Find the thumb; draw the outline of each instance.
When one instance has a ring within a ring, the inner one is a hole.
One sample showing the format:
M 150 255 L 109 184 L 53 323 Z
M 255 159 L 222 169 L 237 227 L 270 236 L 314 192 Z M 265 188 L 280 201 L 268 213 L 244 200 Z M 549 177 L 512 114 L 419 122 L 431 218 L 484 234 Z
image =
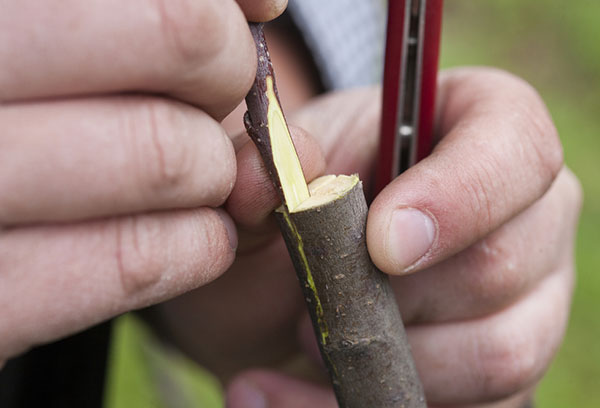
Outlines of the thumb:
M 401 274 L 425 267 L 455 254 L 491 232 L 539 199 L 552 183 L 562 166 L 562 150 L 551 120 L 541 100 L 531 87 L 515 77 L 495 70 L 483 69 L 462 69 L 449 72 L 442 80 L 440 92 L 444 97 L 440 122 L 443 138 L 430 156 L 397 178 L 382 191 L 371 206 L 367 227 L 367 239 L 370 255 L 377 266 L 386 273 Z
M 236 0 L 248 20 L 256 22 L 264 22 L 272 20 L 282 14 L 287 5 L 287 0 Z
M 337 404 L 333 391 L 324 387 L 267 370 L 254 370 L 242 374 L 236 377 L 228 387 L 226 397 L 226 408 L 233 408 L 310 408 L 314 407 L 325 408 L 336 408 Z

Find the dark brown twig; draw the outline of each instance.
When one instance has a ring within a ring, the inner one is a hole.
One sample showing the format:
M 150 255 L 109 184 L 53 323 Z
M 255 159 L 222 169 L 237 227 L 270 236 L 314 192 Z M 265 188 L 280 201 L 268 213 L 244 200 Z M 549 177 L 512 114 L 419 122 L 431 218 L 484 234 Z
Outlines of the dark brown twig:
M 259 151 L 284 204 L 275 214 L 298 276 L 326 367 L 327 367 L 340 407 L 363 408 L 391 407 L 424 408 L 426 404 L 410 351 L 397 305 L 388 278 L 373 265 L 367 250 L 365 235 L 367 207 L 361 183 L 356 176 L 330 176 L 327 190 L 336 192 L 318 199 L 319 190 L 315 190 L 311 203 L 307 200 L 300 205 L 289 205 L 285 182 L 276 163 L 279 152 L 272 150 L 276 138 L 289 136 L 278 134 L 269 125 L 270 108 L 280 109 L 274 86 L 273 72 L 261 25 L 251 24 L 251 30 L 257 45 L 259 63 L 255 82 L 246 99 L 248 110 L 244 119 L 247 130 Z M 301 171 L 297 175 L 300 186 L 304 181 Z M 273 94 L 269 95 L 269 85 Z

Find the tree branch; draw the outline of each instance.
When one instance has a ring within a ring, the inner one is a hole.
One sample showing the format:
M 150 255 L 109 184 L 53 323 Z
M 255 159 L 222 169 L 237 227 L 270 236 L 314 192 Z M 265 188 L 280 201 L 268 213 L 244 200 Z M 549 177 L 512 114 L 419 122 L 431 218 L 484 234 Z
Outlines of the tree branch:
M 367 207 L 361 183 L 357 176 L 324 176 L 311 183 L 309 193 L 279 104 L 272 67 L 261 24 L 250 24 L 251 31 L 257 45 L 258 65 L 256 80 L 246 99 L 248 110 L 245 115 L 244 122 L 250 136 L 256 145 L 284 205 L 276 211 L 276 217 L 299 279 L 324 361 L 329 373 L 340 407 L 357 408 L 393 407 L 426 408 L 422 387 L 419 381 L 396 302 L 388 278 L 373 265 L 368 253 L 365 238 Z

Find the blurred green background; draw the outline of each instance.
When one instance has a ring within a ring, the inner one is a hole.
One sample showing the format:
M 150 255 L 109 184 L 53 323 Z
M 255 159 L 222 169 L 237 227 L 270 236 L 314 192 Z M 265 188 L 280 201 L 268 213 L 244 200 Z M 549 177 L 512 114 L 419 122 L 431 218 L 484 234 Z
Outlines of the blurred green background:
M 570 322 L 564 343 L 550 370 L 542 382 L 537 395 L 537 405 L 542 408 L 598 408 L 600 404 L 600 274 L 596 274 L 600 266 L 600 183 L 596 180 L 600 174 L 600 108 L 600 0 L 498 0 L 494 1 L 446 0 L 445 7 L 441 67 L 465 65 L 489 65 L 504 68 L 524 78 L 536 87 L 548 105 L 562 139 L 567 163 L 579 177 L 585 190 L 585 200 L 577 241 L 577 262 L 578 278 Z M 158 353 L 143 327 L 129 316 L 117 322 L 117 335 L 111 358 L 112 367 L 105 406 L 109 408 L 161 407 L 197 406 L 202 407 L 223 407 L 219 384 L 212 377 L 173 352 Z M 176 395 L 175 400 L 165 400 L 163 395 Z M 165 387 L 171 391 L 164 393 L 157 386 Z
M 519 75 L 535 86 L 547 104 L 563 142 L 566 163 L 576 173 L 583 184 L 585 199 L 578 235 L 576 257 L 578 274 L 570 321 L 564 343 L 547 375 L 543 380 L 537 395 L 537 402 L 540 408 L 563 408 L 567 407 L 594 408 L 600 407 L 600 235 L 600 92 L 600 1 L 596 0 L 498 0 L 494 1 L 446 0 L 445 7 L 441 63 L 443 67 L 462 65 L 488 65 L 500 67 Z

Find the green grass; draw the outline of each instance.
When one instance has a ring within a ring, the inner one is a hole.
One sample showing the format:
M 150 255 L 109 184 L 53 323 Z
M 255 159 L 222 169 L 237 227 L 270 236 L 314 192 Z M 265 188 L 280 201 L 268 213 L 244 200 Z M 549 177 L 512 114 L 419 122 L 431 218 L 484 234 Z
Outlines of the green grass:
M 526 79 L 536 87 L 547 103 L 563 141 L 566 161 L 582 181 L 585 193 L 585 201 L 578 236 L 577 251 L 578 279 L 570 322 L 565 341 L 554 363 L 538 389 L 538 405 L 544 408 L 597 408 L 600 402 L 600 273 L 600 184 L 596 179 L 600 174 L 600 57 L 600 0 L 565 1 L 561 0 L 498 0 L 494 1 L 446 0 L 441 66 L 476 65 L 490 65 L 506 69 Z M 158 351 L 141 325 L 130 317 L 119 321 L 111 362 L 112 367 L 106 401 L 106 408 L 169 407 L 194 400 L 191 406 L 208 407 L 223 407 L 219 386 L 209 374 L 187 362 L 175 353 Z M 162 401 L 156 385 L 173 386 L 173 379 L 180 384 L 174 393 L 182 395 L 181 401 Z
M 190 407 L 209 408 L 221 407 L 224 405 L 222 388 L 217 380 L 209 373 L 174 350 L 159 345 L 143 323 L 132 315 L 125 315 L 116 320 L 112 347 L 109 363 L 110 370 L 107 381 L 107 386 L 104 404 L 105 408 L 186 408 Z

